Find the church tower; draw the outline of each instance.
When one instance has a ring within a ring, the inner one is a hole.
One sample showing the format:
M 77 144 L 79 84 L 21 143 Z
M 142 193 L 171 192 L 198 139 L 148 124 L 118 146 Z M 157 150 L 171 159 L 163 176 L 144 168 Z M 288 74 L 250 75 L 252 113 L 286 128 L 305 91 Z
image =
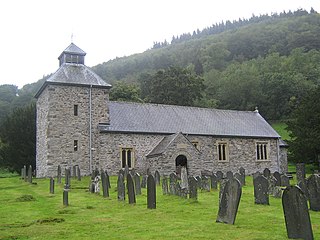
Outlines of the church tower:
M 74 44 L 72 43 L 59 55 L 59 69 L 46 80 L 35 96 L 37 100 L 36 167 L 37 177 L 43 177 L 56 176 L 58 164 L 61 168 L 79 165 L 82 175 L 90 174 L 94 168 L 99 166 L 99 132 L 98 125 L 109 125 L 109 110 L 108 106 L 110 85 L 103 80 L 89 68 L 84 65 L 86 53 Z

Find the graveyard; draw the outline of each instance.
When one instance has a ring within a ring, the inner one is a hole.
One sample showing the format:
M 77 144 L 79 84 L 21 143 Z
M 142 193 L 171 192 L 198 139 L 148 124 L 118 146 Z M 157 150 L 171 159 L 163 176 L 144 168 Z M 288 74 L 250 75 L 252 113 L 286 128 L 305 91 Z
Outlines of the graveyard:
M 117 188 L 119 182 L 118 176 L 110 176 L 110 187 L 107 194 L 101 186 L 106 177 L 101 177 L 99 192 L 91 186 L 92 182 L 90 176 L 80 178 L 70 177 L 69 181 L 67 205 L 63 196 L 65 180 L 63 176 L 60 184 L 57 179 L 42 178 L 26 181 L 19 176 L 4 177 L 0 178 L 0 239 L 288 239 L 283 207 L 281 198 L 270 195 L 266 205 L 264 200 L 266 190 L 256 194 L 253 184 L 253 176 L 245 176 L 245 185 L 241 187 L 240 201 L 233 224 L 228 224 L 218 216 L 219 208 L 219 183 L 217 189 L 202 187 L 197 190 L 196 197 L 186 197 L 180 190 L 180 196 L 169 194 L 163 194 L 163 182 L 170 180 L 166 178 L 158 182 L 156 174 L 151 178 L 147 178 L 146 187 L 155 188 L 155 192 L 149 191 L 145 187 L 141 187 L 141 194 L 134 195 L 134 199 L 127 194 L 131 191 L 124 190 L 123 199 L 119 199 Z M 314 239 L 320 239 L 320 212 L 309 210 Z M 261 188 L 265 186 L 264 178 L 260 176 L 255 179 L 255 184 Z M 294 186 L 297 182 L 295 174 L 289 184 Z M 130 179 L 127 184 L 132 185 L 136 180 Z M 150 200 L 156 196 L 156 202 L 150 202 Z M 50 183 L 54 179 L 54 190 Z M 172 190 L 168 183 L 168 193 Z M 233 177 L 233 182 L 239 183 Z M 140 181 L 144 181 L 142 175 Z M 235 188 L 230 184 L 229 188 Z

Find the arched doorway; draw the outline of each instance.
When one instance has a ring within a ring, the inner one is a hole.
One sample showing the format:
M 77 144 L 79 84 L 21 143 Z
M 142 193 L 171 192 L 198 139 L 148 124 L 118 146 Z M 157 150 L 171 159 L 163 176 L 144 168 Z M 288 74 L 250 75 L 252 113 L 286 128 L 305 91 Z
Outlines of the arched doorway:
M 176 168 L 176 173 L 179 178 L 181 174 L 181 169 L 182 167 L 186 167 L 187 170 L 187 157 L 184 155 L 178 155 L 175 160 Z

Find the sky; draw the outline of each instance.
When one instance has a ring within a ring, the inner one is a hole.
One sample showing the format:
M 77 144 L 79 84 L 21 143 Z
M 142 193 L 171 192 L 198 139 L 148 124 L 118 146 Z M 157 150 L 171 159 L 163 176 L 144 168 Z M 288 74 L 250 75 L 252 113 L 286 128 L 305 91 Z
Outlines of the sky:
M 54 72 L 58 69 L 58 57 L 63 50 L 67 48 L 72 41 L 79 47 L 87 53 L 85 63 L 89 67 L 111 60 L 117 57 L 129 56 L 136 53 L 140 53 L 152 47 L 154 42 L 171 41 L 172 37 L 193 31 L 197 29 L 201 30 L 214 24 L 228 20 L 237 20 L 241 18 L 249 18 L 253 15 L 277 13 L 290 10 L 294 11 L 300 8 L 310 11 L 311 7 L 320 13 L 320 0 L 314 0 L 185 0 L 92 0 L 0 0 L 0 7 L 0 84 L 12 84 L 21 88 L 26 84 L 36 82 L 44 76 Z

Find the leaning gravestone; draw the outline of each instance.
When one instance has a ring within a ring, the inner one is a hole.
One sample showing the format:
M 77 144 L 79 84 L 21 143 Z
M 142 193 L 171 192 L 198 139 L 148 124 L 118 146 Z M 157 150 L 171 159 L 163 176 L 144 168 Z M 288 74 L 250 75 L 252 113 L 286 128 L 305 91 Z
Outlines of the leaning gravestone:
M 147 179 L 148 175 L 144 175 L 142 178 L 141 184 L 141 188 L 146 188 L 147 186 Z
M 50 193 L 53 194 L 54 194 L 54 179 L 52 176 L 50 179 Z
M 253 180 L 254 188 L 254 192 L 255 204 L 258 204 L 269 205 L 269 197 L 268 193 L 269 187 L 269 183 L 267 178 L 263 176 L 259 176 L 254 179 Z
M 277 186 L 281 186 L 281 174 L 277 171 L 276 170 L 273 174 L 274 178 L 276 179 L 276 183 L 274 184 Z
M 61 177 L 62 179 L 61 174 L 61 167 L 62 166 L 58 165 L 57 174 L 57 180 L 58 184 L 61 184 Z
M 297 182 L 304 181 L 306 177 L 305 168 L 305 164 L 303 163 L 296 163 L 296 174 Z
M 134 186 L 134 182 L 130 173 L 129 175 L 128 173 L 127 178 L 127 184 L 128 196 L 128 200 L 129 204 L 135 204 L 136 202 L 135 191 Z
M 211 189 L 217 189 L 217 187 L 218 183 L 216 174 L 213 174 L 210 176 L 211 180 Z
M 108 196 L 109 198 L 109 188 L 107 180 L 106 173 L 103 171 L 101 171 L 101 179 L 102 185 L 103 197 L 107 198 Z
M 271 171 L 267 168 L 265 168 L 263 172 L 264 177 L 269 178 L 271 174 Z
M 117 185 L 118 199 L 120 201 L 124 201 L 125 199 L 125 188 L 124 177 L 120 172 L 118 175 Z
M 320 211 L 320 179 L 319 175 L 315 174 L 312 174 L 307 180 L 307 187 L 309 196 L 310 210 L 316 211 Z
M 223 179 L 223 172 L 221 171 L 217 171 L 216 174 L 218 182 L 219 181 Z
M 169 194 L 168 185 L 168 179 L 165 175 L 162 179 L 162 189 L 163 195 L 168 195 Z
M 160 185 L 160 174 L 158 170 L 156 170 L 155 173 L 155 178 L 154 176 L 155 179 L 156 185 Z
M 284 190 L 282 198 L 282 203 L 286 226 L 288 238 L 301 239 L 313 239 L 312 225 L 311 224 L 310 219 L 307 202 L 305 196 L 299 187 L 295 186 L 289 186 Z
M 31 183 L 32 183 L 32 167 L 30 164 L 28 171 L 28 182 Z
M 154 177 L 150 174 L 149 173 L 147 180 L 147 208 L 151 209 L 155 209 L 156 207 L 156 185 Z
M 288 176 L 284 174 L 285 175 L 281 175 L 281 186 L 287 187 L 290 186 L 290 180 Z
M 176 195 L 176 191 L 177 175 L 175 173 L 171 173 L 169 176 L 169 191 L 170 195 Z
M 216 221 L 217 222 L 221 222 L 229 224 L 234 224 L 240 201 L 242 191 L 240 182 L 236 179 L 234 178 L 227 181 L 225 186 L 223 192 L 219 205 L 219 209 L 218 214 Z
M 228 180 L 235 178 L 234 177 L 233 172 L 231 171 L 227 171 L 226 176 Z
M 185 166 L 184 165 L 181 169 L 181 188 L 184 189 L 188 189 L 188 179 L 187 170 Z
M 139 173 L 135 173 L 134 177 L 135 187 L 136 195 L 140 195 L 142 194 L 141 191 L 140 176 L 140 174 Z
M 189 198 L 192 199 L 197 200 L 197 192 L 198 186 L 197 179 L 195 177 L 191 176 L 188 178 L 189 182 Z

